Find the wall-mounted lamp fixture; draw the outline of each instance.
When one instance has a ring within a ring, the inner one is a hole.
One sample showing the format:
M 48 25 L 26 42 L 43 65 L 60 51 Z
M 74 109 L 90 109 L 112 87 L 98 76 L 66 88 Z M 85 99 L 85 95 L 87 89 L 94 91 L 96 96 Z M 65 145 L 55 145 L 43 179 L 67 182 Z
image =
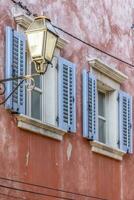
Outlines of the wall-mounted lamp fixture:
M 54 51 L 55 49 L 58 38 L 58 35 L 55 29 L 51 23 L 50 19 L 44 16 L 39 16 L 41 17 L 36 17 L 29 27 L 26 32 L 28 45 L 30 54 L 32 59 L 35 64 L 35 66 L 37 73 L 42 74 L 43 74 L 46 72 L 48 64 L 50 64 L 52 60 Z
M 39 16 L 41 17 L 36 17 L 32 23 L 30 25 L 26 32 L 28 45 L 30 54 L 35 67 L 36 73 L 36 74 L 27 75 L 15 77 L 8 77 L 5 79 L 0 80 L 0 95 L 3 95 L 5 92 L 5 83 L 9 81 L 20 80 L 19 83 L 7 97 L 1 102 L 0 101 L 0 105 L 5 103 L 12 95 L 25 80 L 32 80 L 33 86 L 34 84 L 34 77 L 45 73 L 49 64 L 51 64 L 53 57 L 54 52 L 58 38 L 58 35 L 55 29 L 51 23 L 50 19 L 44 16 Z

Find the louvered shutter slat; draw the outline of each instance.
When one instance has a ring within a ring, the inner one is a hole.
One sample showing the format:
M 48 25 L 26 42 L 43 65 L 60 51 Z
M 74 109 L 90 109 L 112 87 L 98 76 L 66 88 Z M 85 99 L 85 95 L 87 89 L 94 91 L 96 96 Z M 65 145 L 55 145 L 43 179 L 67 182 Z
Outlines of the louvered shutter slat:
M 15 77 L 21 76 L 25 74 L 25 36 L 21 33 L 18 32 L 14 30 L 10 27 L 6 27 L 6 63 L 5 70 L 6 68 L 5 75 L 6 78 Z M 25 88 L 24 84 L 21 84 L 20 86 L 13 94 L 6 103 L 5 106 L 8 110 L 9 109 L 14 112 L 21 113 L 25 114 Z M 15 80 L 6 83 L 6 91 L 5 98 L 11 93 L 20 82 L 20 80 Z
M 19 60 L 19 75 L 21 76 L 25 75 L 25 39 L 24 35 L 19 33 L 18 35 L 19 39 L 19 57 L 20 55 Z M 18 93 L 19 99 L 19 112 L 25 114 L 25 83 L 23 82 L 24 83 L 20 85 Z
M 96 139 L 96 90 L 97 92 L 96 80 L 95 76 L 93 74 L 89 73 L 88 76 L 88 100 L 89 98 L 88 107 L 88 119 L 89 133 L 89 137 L 92 139 Z
M 19 63 L 19 39 L 17 33 L 16 35 L 16 31 L 13 31 L 13 44 L 12 49 L 13 47 L 12 62 L 12 76 L 14 77 L 18 77 L 19 75 L 18 71 Z M 12 96 L 13 100 L 12 98 L 13 103 L 12 101 L 13 105 L 13 109 L 18 112 L 19 111 L 18 98 L 18 93 L 19 87 L 13 94 Z M 14 80 L 13 83 L 13 91 L 15 88 L 18 84 L 18 80 Z
M 119 128 L 120 144 L 120 149 L 124 150 L 125 152 L 132 153 L 132 97 L 126 93 L 122 91 L 120 91 L 119 94 Z
M 97 90 L 96 79 L 94 75 L 90 73 L 89 73 L 85 70 L 83 70 L 83 77 L 82 81 L 83 87 L 83 121 L 83 136 L 87 138 L 92 140 L 97 139 L 96 128 L 97 124 L 96 123 L 96 96 Z
M 75 84 L 76 79 L 75 74 L 75 65 L 69 61 L 66 60 L 60 57 L 59 59 L 58 82 L 59 86 L 58 90 L 59 98 L 59 127 L 68 131 L 69 132 L 76 132 L 76 110 L 75 105 L 76 107 L 75 98 L 75 92 L 76 94 L 75 87 L 76 87 Z

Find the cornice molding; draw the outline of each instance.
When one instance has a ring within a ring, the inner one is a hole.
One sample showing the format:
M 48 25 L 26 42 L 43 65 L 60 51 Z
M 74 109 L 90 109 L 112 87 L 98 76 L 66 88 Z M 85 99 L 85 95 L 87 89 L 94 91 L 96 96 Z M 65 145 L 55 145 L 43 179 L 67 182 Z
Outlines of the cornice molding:
M 32 21 L 33 21 L 33 18 L 30 17 L 24 14 L 20 14 L 22 15 L 18 15 L 14 17 L 15 20 L 17 24 L 21 26 L 25 29 L 27 29 Z
M 57 42 L 57 47 L 61 49 L 63 49 L 68 43 L 69 45 L 69 41 L 66 40 L 60 37 L 59 38 Z
M 124 74 L 118 70 L 116 69 L 114 69 L 109 66 L 98 59 L 87 59 L 90 65 L 90 67 L 91 67 L 96 70 L 108 77 L 119 83 L 122 83 L 127 79 L 129 78 Z
M 14 16 L 14 18 L 17 24 L 21 26 L 26 30 L 29 26 L 30 24 L 33 20 L 33 18 L 28 16 L 24 14 L 21 14 Z M 63 38 L 59 36 L 57 43 L 57 48 L 63 49 L 65 46 L 66 45 L 70 42 L 68 41 Z

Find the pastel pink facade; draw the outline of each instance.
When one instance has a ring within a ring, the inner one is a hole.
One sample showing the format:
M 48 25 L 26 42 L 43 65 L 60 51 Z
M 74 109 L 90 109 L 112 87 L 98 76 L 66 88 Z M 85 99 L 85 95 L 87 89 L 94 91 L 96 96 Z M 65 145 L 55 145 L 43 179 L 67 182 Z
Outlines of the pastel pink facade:
M 117 200 L 134 200 L 134 180 L 133 176 L 134 168 L 134 155 L 125 155 L 122 161 L 118 161 L 92 152 L 89 142 L 82 137 L 82 99 L 81 90 L 82 86 L 81 79 L 82 68 L 90 69 L 86 58 L 98 58 L 114 68 L 116 68 L 128 76 L 128 80 L 121 86 L 124 90 L 134 96 L 134 68 L 128 64 L 126 64 L 79 41 L 62 32 L 61 35 L 69 42 L 61 53 L 63 57 L 77 64 L 77 133 L 73 135 L 65 134 L 61 142 L 17 128 L 17 121 L 15 115 L 10 114 L 2 105 L 0 109 L 0 171 L 0 200 L 23 198 L 21 199 L 31 199 L 50 200 L 59 199 L 92 200 L 96 199 Z M 91 44 L 104 51 L 128 63 L 134 64 L 134 38 L 132 32 L 131 27 L 134 22 L 134 0 L 53 0 L 23 0 L 23 4 L 27 6 L 29 10 L 40 15 L 44 14 L 50 17 L 53 23 L 64 30 L 86 42 Z M 8 25 L 16 28 L 14 17 L 15 4 L 10 0 L 0 0 L 0 59 L 0 78 L 4 77 L 5 57 L 5 27 Z M 32 193 L 10 189 L 10 187 L 15 187 L 24 190 L 30 190 Z M 1 179 L 3 177 L 23 182 L 24 183 L 20 183 Z M 32 185 L 23 184 L 25 183 L 39 184 L 39 188 Z M 3 184 L 7 189 L 2 187 Z

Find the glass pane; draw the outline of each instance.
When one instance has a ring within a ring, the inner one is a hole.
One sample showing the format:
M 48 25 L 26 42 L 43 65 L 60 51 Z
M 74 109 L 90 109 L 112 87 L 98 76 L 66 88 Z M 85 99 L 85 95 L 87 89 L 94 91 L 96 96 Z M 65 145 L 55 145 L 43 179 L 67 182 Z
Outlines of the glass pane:
M 98 115 L 103 116 L 104 118 L 105 114 L 105 94 L 99 91 L 98 92 Z
M 42 119 L 41 115 L 42 117 L 41 108 L 41 94 L 37 91 L 33 90 L 31 96 L 31 117 L 41 120 Z
M 31 57 L 41 57 L 42 55 L 42 48 L 43 40 L 44 32 L 42 31 L 37 31 L 29 33 L 27 35 L 29 47 L 30 49 Z
M 35 83 L 35 87 L 41 88 L 41 76 L 36 76 L 34 77 Z M 36 72 L 34 63 L 32 61 L 31 66 L 31 74 L 36 74 L 38 72 Z
M 99 141 L 103 143 L 106 143 L 106 139 L 105 126 L 105 121 L 101 119 L 98 119 L 98 127 L 99 131 L 98 129 L 99 135 Z
M 51 61 L 54 51 L 55 46 L 56 44 L 57 38 L 58 37 L 48 31 L 47 34 L 46 48 L 45 53 L 46 53 L 45 58 L 49 61 Z

